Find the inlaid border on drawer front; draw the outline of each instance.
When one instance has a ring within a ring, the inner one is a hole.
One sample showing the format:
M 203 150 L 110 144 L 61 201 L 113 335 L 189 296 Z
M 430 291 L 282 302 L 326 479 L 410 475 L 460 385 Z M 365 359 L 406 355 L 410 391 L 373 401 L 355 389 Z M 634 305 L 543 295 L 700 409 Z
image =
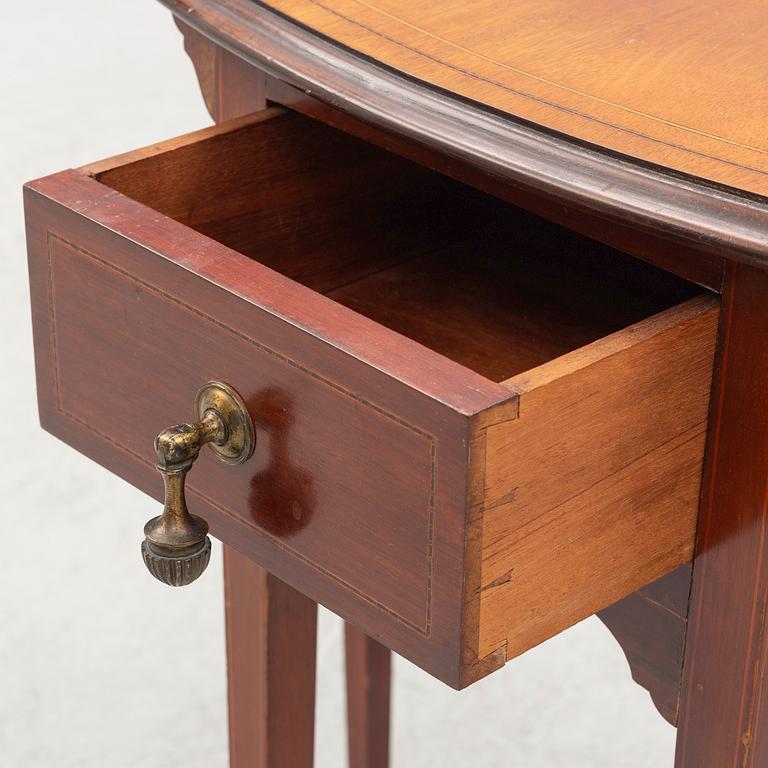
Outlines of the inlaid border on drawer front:
M 330 570 L 225 506 L 196 488 L 193 475 L 187 483 L 188 491 L 202 498 L 205 502 L 280 548 L 419 634 L 429 639 L 431 632 L 433 559 L 434 552 L 433 539 L 434 530 L 437 441 L 435 436 L 366 399 L 358 396 L 344 387 L 282 353 L 230 326 L 152 284 L 75 244 L 51 230 L 47 230 L 49 313 L 53 359 L 54 384 L 57 409 L 64 416 L 73 420 L 101 439 L 105 440 L 140 463 L 153 468 L 154 463 L 98 429 L 63 405 L 56 333 L 55 288 L 51 248 L 52 240 L 71 253 L 88 259 L 103 268 L 111 271 L 208 322 L 324 384 L 340 395 L 349 398 L 426 440 L 430 467 L 429 494 L 427 509 L 426 578 L 425 622 L 423 626 L 417 625 L 393 609 L 349 583 Z

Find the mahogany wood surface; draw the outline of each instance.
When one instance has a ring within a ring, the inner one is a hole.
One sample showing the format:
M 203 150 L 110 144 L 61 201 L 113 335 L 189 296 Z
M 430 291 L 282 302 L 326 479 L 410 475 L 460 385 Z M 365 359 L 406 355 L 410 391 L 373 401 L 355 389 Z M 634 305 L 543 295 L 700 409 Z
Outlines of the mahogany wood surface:
M 719 360 L 715 377 L 708 455 L 694 573 L 676 764 L 677 768 L 761 768 L 768 763 L 768 638 L 766 631 L 766 595 L 768 588 L 768 436 L 768 327 L 765 308 L 768 297 L 768 273 L 735 264 L 729 266 L 724 293 Z
M 635 229 L 639 239 L 649 236 L 683 244 L 690 259 L 697 252 L 702 258 L 725 257 L 762 264 L 768 263 L 768 241 L 765 237 L 768 207 L 764 198 L 710 183 L 577 140 L 456 95 L 400 73 L 304 27 L 252 0 L 161 0 L 187 23 L 268 73 L 369 124 L 473 167 L 477 172 L 498 178 L 503 184 L 539 199 L 546 198 L 551 211 L 575 208 L 578 216 L 584 212 L 604 218 L 607 230 L 620 230 L 627 239 Z
M 183 33 L 185 50 L 194 65 L 206 106 L 212 118 L 218 123 L 259 111 L 266 107 L 266 74 L 250 65 L 241 58 L 215 43 L 180 20 L 176 19 L 177 28 Z
M 647 689 L 656 708 L 665 719 L 673 725 L 677 726 L 692 570 L 691 564 L 687 564 L 598 613 L 599 617 L 616 638 L 627 658 L 634 681 Z
M 613 489 L 630 488 L 640 509 L 654 462 L 623 462 L 660 447 L 652 428 L 658 403 L 667 402 L 676 438 L 696 428 L 708 394 L 701 388 L 686 391 L 686 376 L 709 377 L 706 326 L 714 316 L 714 299 L 703 297 L 675 306 L 502 385 L 275 272 L 257 261 L 262 258 L 311 284 L 307 246 L 354 283 L 372 272 L 338 230 L 346 225 L 339 200 L 352 202 L 361 161 L 366 171 L 363 199 L 384 202 L 350 230 L 353 241 L 393 244 L 372 257 L 412 259 L 430 242 L 444 249 L 462 228 L 445 225 L 441 202 L 473 213 L 465 234 L 472 243 L 485 214 L 498 215 L 499 202 L 442 178 L 414 165 L 408 192 L 400 201 L 382 193 L 402 171 L 404 160 L 349 150 L 346 140 L 300 117 L 271 113 L 213 128 L 89 167 L 86 172 L 69 171 L 31 184 L 26 192 L 42 421 L 46 427 L 143 489 L 158 494 L 150 437 L 188 412 L 196 390 L 207 378 L 225 379 L 244 395 L 261 438 L 251 465 L 235 469 L 204 461 L 188 480 L 194 503 L 219 537 L 307 595 L 325 604 L 446 682 L 464 686 L 516 654 L 677 566 L 694 540 L 686 515 L 660 537 L 649 517 L 638 529 L 627 555 L 632 577 L 596 570 L 567 601 L 559 591 L 577 571 L 591 518 L 574 511 L 557 524 L 565 509 L 543 504 L 540 512 L 553 524 L 546 545 L 566 554 L 554 576 L 556 588 L 539 594 L 542 620 L 508 643 L 512 626 L 496 607 L 518 588 L 518 580 L 498 580 L 511 570 L 529 529 L 482 528 L 513 501 L 503 466 L 506 442 L 525 431 L 543 451 L 555 435 L 546 407 L 541 412 L 542 432 L 523 409 L 517 431 L 518 401 L 534 403 L 584 377 L 587 384 L 570 389 L 571 414 L 594 413 L 598 430 L 583 432 L 583 422 L 555 430 L 566 451 L 579 444 L 588 453 L 622 430 L 620 448 L 591 481 L 606 478 Z M 621 289 L 631 297 L 613 306 L 599 298 L 608 259 L 574 255 L 580 270 L 564 284 L 558 266 L 559 228 L 538 230 L 540 249 L 550 242 L 552 257 L 524 260 L 527 244 L 501 241 L 508 262 L 545 306 L 579 307 L 580 316 L 606 317 L 589 336 L 654 312 L 681 298 L 674 279 L 641 264 L 631 267 Z M 667 453 L 669 486 L 661 486 L 656 501 L 678 499 L 686 510 L 701 463 L 695 440 Z M 632 386 L 615 395 L 615 362 L 627 354 L 636 381 L 648 383 L 647 402 L 654 404 L 629 431 L 622 419 L 640 400 Z M 477 297 L 476 345 L 483 345 L 488 315 L 509 298 L 487 281 Z M 222 157 L 248 135 L 252 158 L 237 154 L 240 167 L 254 170 L 241 184 Z M 621 527 L 603 526 L 599 562 L 607 564 L 624 541 Z M 249 254 L 241 254 L 181 223 L 240 239 L 244 220 Z M 287 237 L 298 211 L 308 210 L 316 236 Z M 563 485 L 562 473 L 554 466 L 525 487 L 546 489 Z M 571 334 L 576 315 L 549 315 L 550 335 Z M 425 319 L 444 299 L 427 291 L 411 300 L 423 306 Z M 421 197 L 422 238 L 408 216 L 414 195 Z M 381 296 L 395 308 L 409 278 Z M 263 225 L 264 248 L 251 221 L 253 208 Z M 116 191 L 106 183 L 156 206 L 157 211 Z M 330 155 L 336 159 L 336 182 L 330 180 Z M 515 324 L 510 322 L 510 348 L 516 345 Z M 661 356 L 653 340 L 667 339 Z
M 509 391 L 311 292 L 175 222 L 165 219 L 82 174 L 67 173 L 45 185 L 58 204 L 30 191 L 30 244 L 36 255 L 36 296 L 55 291 L 54 310 L 67 319 L 66 328 L 57 326 L 55 356 L 48 302 L 38 305 L 39 371 L 46 381 L 42 420 L 49 428 L 144 489 L 159 496 L 150 438 L 170 420 L 185 418 L 199 384 L 214 376 L 230 381 L 249 402 L 261 438 L 254 461 L 240 470 L 202 465 L 191 481 L 192 507 L 205 512 L 215 533 L 311 596 L 333 606 L 410 657 L 449 680 L 457 680 L 463 534 L 462 474 L 451 467 L 462 467 L 468 413 L 511 398 Z M 109 318 L 116 335 L 92 335 Z M 119 366 L 102 364 L 115 354 L 124 360 Z M 436 575 L 431 569 L 430 551 L 439 563 Z M 49 277 L 49 246 L 55 275 Z M 444 638 L 435 653 L 434 637 Z M 402 577 L 411 569 L 412 584 Z
M 314 602 L 267 572 L 234 549 L 224 547 L 225 598 L 227 633 L 230 768 L 312 768 L 314 753 L 315 687 L 317 607 Z
M 348 755 L 348 768 L 389 768 L 391 653 L 387 648 L 347 623 L 345 631 Z

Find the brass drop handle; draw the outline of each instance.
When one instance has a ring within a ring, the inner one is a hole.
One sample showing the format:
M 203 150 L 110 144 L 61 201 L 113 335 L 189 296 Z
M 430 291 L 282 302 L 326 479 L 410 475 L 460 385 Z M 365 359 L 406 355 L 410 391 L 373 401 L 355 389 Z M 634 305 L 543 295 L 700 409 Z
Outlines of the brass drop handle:
M 210 381 L 200 389 L 195 399 L 196 422 L 180 424 L 161 431 L 156 438 L 157 468 L 163 477 L 165 489 L 165 502 L 162 515 L 148 521 L 144 528 L 145 539 L 141 547 L 143 560 L 152 575 L 170 586 L 185 586 L 199 577 L 208 565 L 211 549 L 207 522 L 200 517 L 189 513 L 185 499 L 185 478 L 203 446 L 208 445 L 218 459 L 227 464 L 241 464 L 252 456 L 255 445 L 255 433 L 251 419 L 244 402 L 232 388 L 220 382 Z

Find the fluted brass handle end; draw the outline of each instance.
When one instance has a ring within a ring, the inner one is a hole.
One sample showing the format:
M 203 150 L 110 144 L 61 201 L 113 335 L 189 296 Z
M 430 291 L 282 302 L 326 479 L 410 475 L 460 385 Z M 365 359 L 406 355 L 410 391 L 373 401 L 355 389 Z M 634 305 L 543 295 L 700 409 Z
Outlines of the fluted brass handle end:
M 210 559 L 211 546 L 206 520 L 189 513 L 185 500 L 185 478 L 203 446 L 208 445 L 218 459 L 226 464 L 239 464 L 251 457 L 255 446 L 255 434 L 250 416 L 244 402 L 232 388 L 220 382 L 213 381 L 208 383 L 197 393 L 195 405 L 198 420 L 193 423 L 185 423 L 163 430 L 156 438 L 157 468 L 163 477 L 165 488 L 165 504 L 161 515 L 147 522 L 144 529 L 145 539 L 141 547 L 143 560 L 150 573 L 162 582 L 171 586 L 185 586 L 199 577 L 207 566 Z
M 211 539 L 206 535 L 203 539 L 202 544 L 195 550 L 182 555 L 181 553 L 170 553 L 164 547 L 155 547 L 147 538 L 141 545 L 142 558 L 149 572 L 158 580 L 170 586 L 185 586 L 196 580 L 206 568 L 210 560 L 211 550 Z

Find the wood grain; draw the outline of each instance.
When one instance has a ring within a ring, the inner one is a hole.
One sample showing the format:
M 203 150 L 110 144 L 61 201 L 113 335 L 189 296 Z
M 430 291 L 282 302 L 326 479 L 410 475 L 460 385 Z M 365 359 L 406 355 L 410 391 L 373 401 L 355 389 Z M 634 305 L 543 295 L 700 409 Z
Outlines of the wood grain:
M 710 434 L 691 599 L 690 628 L 687 641 L 683 695 L 675 766 L 679 768 L 761 768 L 768 763 L 768 639 L 765 608 L 768 583 L 768 560 L 765 555 L 768 538 L 768 406 L 766 398 L 768 375 L 768 329 L 765 311 L 768 283 L 768 273 L 734 264 L 728 270 L 723 302 L 719 363 L 715 377 Z
M 466 366 L 496 382 L 535 367 L 647 317 L 693 295 L 693 287 L 620 254 L 611 254 L 610 266 L 601 258 L 606 251 L 578 238 L 562 240 L 560 229 L 510 210 L 507 222 L 488 222 L 472 237 L 379 271 L 327 293 L 332 299 Z
M 176 24 L 184 37 L 184 48 L 194 65 L 206 106 L 211 117 L 218 123 L 259 111 L 264 109 L 266 98 L 266 74 L 253 67 L 241 58 L 215 43 L 176 17 Z
M 591 0 L 575 5 L 564 0 L 502 4 L 489 0 L 467 4 L 446 0 L 425 7 L 402 0 L 269 0 L 268 5 L 311 29 L 405 74 L 514 116 L 642 160 L 760 194 L 768 193 L 768 137 L 763 116 L 768 112 L 768 82 L 762 48 L 768 25 L 763 2 L 748 0 L 732 3 L 723 16 L 714 3 L 693 4 L 680 0 L 659 4 L 632 4 L 616 8 L 600 0 Z
M 312 768 L 314 755 L 315 685 L 317 608 L 315 603 L 270 574 L 233 549 L 224 548 L 225 597 L 227 636 L 230 768 Z
M 408 257 L 453 241 L 457 236 L 457 206 L 465 205 L 478 216 L 468 229 L 473 232 L 502 212 L 497 200 L 469 191 L 452 181 L 295 113 L 268 110 L 227 124 L 227 129 L 212 128 L 86 167 L 85 172 L 125 194 L 314 289 L 325 292 Z
M 627 658 L 632 676 L 635 682 L 647 689 L 656 708 L 670 724 L 677 726 L 681 693 L 683 661 L 688 620 L 688 602 L 691 585 L 692 565 L 686 564 L 658 580 L 599 612 L 598 616 L 616 638 Z
M 673 725 L 677 724 L 691 576 L 691 565 L 686 565 L 601 611 L 598 615 L 616 638 L 627 658 L 634 681 L 647 689 L 658 711 Z M 476 173 L 441 154 L 427 150 L 396 135 L 382 132 L 343 113 L 268 75 L 266 89 L 271 101 L 284 104 L 381 146 L 385 146 L 430 167 L 531 209 L 538 206 L 563 223 L 563 212 L 549 204 L 546 198 L 537 201 L 484 175 Z M 379 657 L 376 652 L 366 653 L 370 647 L 383 648 L 346 624 L 349 750 L 355 763 L 379 759 L 386 765 L 385 748 L 370 749 L 371 733 L 381 733 L 389 721 L 389 705 L 383 693 L 373 694 L 368 686 L 372 676 L 375 680 Z M 696 254 L 690 259 L 679 246 L 670 252 L 663 242 L 652 236 L 641 237 L 633 230 L 626 231 L 589 216 L 574 217 L 572 209 L 566 209 L 568 225 L 603 241 L 625 248 L 630 252 L 714 288 L 719 288 L 721 277 L 717 266 Z M 404 304 L 410 336 L 418 339 L 419 328 L 413 328 L 414 320 L 421 326 L 422 305 Z M 195 63 L 201 58 L 189 43 L 198 37 L 226 54 L 222 49 L 179 21 L 187 43 L 187 51 Z M 360 301 L 360 292 L 356 289 L 354 308 L 370 317 L 381 305 L 375 292 L 370 292 L 371 302 Z M 204 80 L 197 63 L 201 87 L 209 103 L 217 98 L 215 84 Z M 251 64 L 241 77 L 256 81 L 265 75 Z M 364 691 L 372 694 L 378 706 L 367 706 Z M 452 307 L 471 292 L 461 291 L 450 303 Z M 334 297 L 350 306 L 342 290 Z M 445 281 L 443 288 L 457 286 L 454 281 Z M 460 357 L 467 365 L 470 358 L 463 352 Z M 371 287 L 376 280 L 362 280 Z M 498 349 L 495 360 L 505 356 Z M 470 366 L 478 370 L 477 361 Z M 521 228 L 527 233 L 530 226 Z
M 299 114 L 271 109 L 248 116 L 86 166 L 81 170 L 118 191 L 318 291 L 326 293 L 413 257 L 482 237 L 482 247 L 492 247 L 500 254 L 517 249 L 506 244 L 520 230 L 526 230 L 521 247 L 531 248 L 536 239 L 565 238 L 565 248 L 609 256 L 616 252 L 608 248 L 601 251 L 592 241 L 568 235 L 559 228 L 496 199 Z M 661 290 L 680 283 L 665 281 L 655 272 Z M 638 280 L 645 273 L 638 267 Z
M 692 559 L 718 306 L 710 297 L 701 297 L 505 383 L 520 395 L 518 420 L 487 427 L 481 589 L 479 657 L 505 646 L 509 659 Z
M 84 170 L 103 183 L 235 249 L 495 381 L 536 366 L 692 296 L 697 289 L 680 280 L 533 215 L 296 114 L 271 110 L 88 166 Z
M 348 768 L 389 768 L 390 695 L 391 679 L 391 655 L 390 650 L 347 623 L 345 631 L 348 755 Z

